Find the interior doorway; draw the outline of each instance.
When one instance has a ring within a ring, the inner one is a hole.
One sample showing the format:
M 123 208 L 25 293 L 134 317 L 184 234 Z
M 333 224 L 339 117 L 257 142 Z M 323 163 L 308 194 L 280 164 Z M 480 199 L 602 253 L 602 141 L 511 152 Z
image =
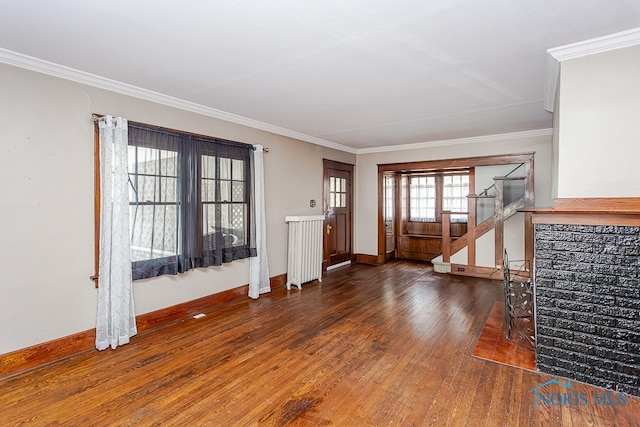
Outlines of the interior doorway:
M 378 164 L 378 252 L 375 262 L 381 264 L 393 256 L 397 258 L 431 261 L 435 258 L 443 258 L 441 262 L 450 263 L 450 256 L 460 253 L 457 260 L 459 271 L 490 275 L 495 272 L 496 265 L 502 265 L 504 242 L 504 223 L 522 208 L 533 206 L 534 194 L 534 153 L 516 153 L 501 155 L 434 160 L 400 163 Z M 523 256 L 517 259 L 532 259 L 533 253 L 532 227 L 529 214 L 525 214 Z M 476 248 L 477 241 L 490 231 L 494 232 L 494 239 L 483 239 L 480 252 Z

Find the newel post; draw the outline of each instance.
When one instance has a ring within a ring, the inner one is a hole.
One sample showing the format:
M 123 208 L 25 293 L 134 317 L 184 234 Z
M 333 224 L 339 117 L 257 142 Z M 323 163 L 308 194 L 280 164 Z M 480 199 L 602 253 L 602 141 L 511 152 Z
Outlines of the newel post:
M 450 262 L 451 250 L 450 226 L 451 220 L 451 211 L 442 211 L 442 246 L 443 262 L 447 263 Z

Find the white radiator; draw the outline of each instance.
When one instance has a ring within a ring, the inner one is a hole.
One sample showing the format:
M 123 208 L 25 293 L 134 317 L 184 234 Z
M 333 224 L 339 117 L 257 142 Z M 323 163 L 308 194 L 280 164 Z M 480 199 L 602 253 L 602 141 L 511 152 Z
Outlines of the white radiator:
M 323 233 L 322 235 L 324 216 L 320 215 L 313 216 L 288 216 L 284 218 L 289 225 L 288 248 L 288 258 L 287 289 L 290 290 L 292 284 L 301 289 L 302 284 L 316 279 L 320 282 L 322 281 Z

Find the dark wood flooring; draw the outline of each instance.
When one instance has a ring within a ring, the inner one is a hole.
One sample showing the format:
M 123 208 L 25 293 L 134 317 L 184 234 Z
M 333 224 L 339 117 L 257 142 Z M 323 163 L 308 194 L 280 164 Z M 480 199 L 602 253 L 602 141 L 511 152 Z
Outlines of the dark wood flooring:
M 428 264 L 413 262 L 391 262 L 381 266 L 352 265 L 329 272 L 322 283 L 314 282 L 288 292 L 281 287 L 257 300 L 242 300 L 211 311 L 202 319 L 186 319 L 140 334 L 129 344 L 112 351 L 89 351 L 53 364 L 0 380 L 0 425 L 75 425 L 80 426 L 123 425 L 230 426 L 234 425 L 445 426 L 509 426 L 534 425 L 593 426 L 637 426 L 640 419 L 640 399 L 628 398 L 625 406 L 534 406 L 532 390 L 553 377 L 475 358 L 470 356 L 492 306 L 502 298 L 501 282 L 434 274 Z M 597 388 L 575 382 L 575 393 L 604 392 Z
M 499 301 L 494 303 L 474 349 L 471 355 L 496 362 L 534 371 L 536 370 L 535 350 L 523 339 L 518 340 L 518 335 L 514 333 L 515 338 L 511 340 L 506 339 L 505 305 L 503 301 Z

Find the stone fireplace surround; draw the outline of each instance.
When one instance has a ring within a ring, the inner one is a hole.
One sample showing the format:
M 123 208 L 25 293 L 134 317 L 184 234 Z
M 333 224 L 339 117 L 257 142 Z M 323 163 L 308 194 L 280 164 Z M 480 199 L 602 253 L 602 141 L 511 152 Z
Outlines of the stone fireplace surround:
M 536 361 L 538 371 L 568 378 L 640 397 L 640 198 L 598 199 L 556 199 L 554 209 L 533 209 L 524 211 L 531 216 L 535 238 L 534 271 L 537 336 Z

